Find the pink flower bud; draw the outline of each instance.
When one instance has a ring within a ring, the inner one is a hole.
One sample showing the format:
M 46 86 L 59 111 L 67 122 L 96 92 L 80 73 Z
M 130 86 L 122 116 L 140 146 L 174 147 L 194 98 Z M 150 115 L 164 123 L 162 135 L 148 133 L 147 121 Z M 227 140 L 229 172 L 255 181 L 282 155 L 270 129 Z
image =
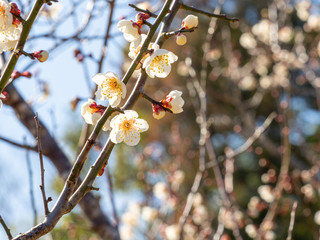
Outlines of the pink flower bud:
M 29 71 L 25 71 L 21 73 L 21 76 L 23 76 L 27 78 L 31 78 L 32 76 L 32 75 Z
M 21 75 L 21 73 L 19 71 L 15 70 L 14 70 L 11 75 L 12 80 L 14 80 L 20 77 Z

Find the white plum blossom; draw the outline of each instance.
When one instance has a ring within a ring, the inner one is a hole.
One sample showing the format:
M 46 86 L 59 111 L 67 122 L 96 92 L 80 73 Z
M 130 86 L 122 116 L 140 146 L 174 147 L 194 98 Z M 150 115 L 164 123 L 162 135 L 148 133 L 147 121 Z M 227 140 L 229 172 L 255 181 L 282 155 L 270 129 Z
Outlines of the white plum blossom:
M 13 21 L 13 16 L 11 12 L 11 7 L 10 3 L 6 0 L 0 0 L 0 31 L 3 31 L 7 29 L 12 25 Z
M 143 68 L 144 68 L 149 77 L 153 78 L 157 77 L 162 78 L 164 78 L 168 76 L 171 70 L 171 63 L 174 63 L 178 58 L 176 55 L 169 51 L 165 49 L 155 49 L 154 53 L 146 59 L 145 60 L 143 64 Z
M 99 73 L 92 77 L 92 80 L 98 85 L 98 89 L 96 93 L 97 98 L 101 99 L 99 100 L 104 100 L 108 99 L 109 103 L 111 107 L 115 107 L 119 105 L 121 100 L 121 98 L 125 98 L 126 94 L 126 87 L 124 83 L 120 81 L 119 77 L 114 73 L 110 72 L 109 72 L 105 74 Z
M 140 133 L 148 130 L 149 126 L 147 122 L 146 121 L 142 119 L 138 119 L 138 114 L 136 111 L 132 110 L 126 110 L 122 113 L 114 117 L 111 121 L 110 126 L 112 129 L 110 134 L 110 138 L 113 143 L 119 143 L 123 142 L 130 146 L 132 146 L 137 145 L 140 140 Z
M 172 111 L 172 113 L 177 114 L 182 112 L 183 110 L 184 101 L 181 96 L 182 94 L 182 92 L 177 90 L 173 90 L 165 97 L 167 98 L 162 100 L 161 99 L 160 104 L 154 103 L 152 104 L 153 110 L 153 116 L 154 118 L 159 120 L 165 116 L 165 109 L 163 108 L 166 108 Z
M 168 108 L 175 114 L 181 113 L 183 110 L 184 101 L 182 97 L 181 98 L 182 93 L 181 91 L 175 90 L 173 91 L 171 91 L 166 98 L 166 102 L 168 103 L 168 106 L 165 106 Z
M 141 37 L 134 41 L 130 43 L 128 56 L 132 59 L 133 59 L 138 55 L 141 48 L 144 42 L 147 37 L 147 35 L 145 34 L 141 34 Z M 148 50 L 153 49 L 159 49 L 159 45 L 155 43 L 150 43 L 148 47 Z M 149 56 L 149 54 L 146 54 L 146 56 Z M 145 59 L 141 60 L 142 61 Z
M 22 29 L 22 25 L 20 22 L 17 26 L 13 24 L 7 29 L 4 31 L 0 31 L 0 53 L 5 52 L 14 48 L 20 36 Z
M 198 23 L 198 17 L 193 15 L 188 15 L 187 17 L 183 19 L 182 24 L 182 28 L 190 29 L 191 28 L 197 27 Z
M 98 121 L 102 115 L 104 111 L 104 107 L 100 105 L 96 105 L 98 104 L 93 100 L 91 99 L 87 99 L 89 100 L 83 104 L 81 108 L 81 114 L 87 124 L 96 125 Z M 111 130 L 110 125 L 110 119 L 107 119 L 102 129 L 104 131 L 106 131 Z
M 119 31 L 123 32 L 124 37 L 128 42 L 132 42 L 140 38 L 140 26 L 132 21 L 128 20 L 122 20 L 118 22 L 117 27 L 119 30 Z

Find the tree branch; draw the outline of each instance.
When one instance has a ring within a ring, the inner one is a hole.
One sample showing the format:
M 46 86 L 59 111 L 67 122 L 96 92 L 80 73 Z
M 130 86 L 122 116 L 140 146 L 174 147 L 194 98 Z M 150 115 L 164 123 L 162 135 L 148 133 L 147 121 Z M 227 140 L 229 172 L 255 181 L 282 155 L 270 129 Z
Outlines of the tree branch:
M 0 222 L 4 229 L 7 235 L 9 240 L 11 240 L 13 238 L 11 234 L 10 229 L 9 229 L 1 216 L 0 214 Z

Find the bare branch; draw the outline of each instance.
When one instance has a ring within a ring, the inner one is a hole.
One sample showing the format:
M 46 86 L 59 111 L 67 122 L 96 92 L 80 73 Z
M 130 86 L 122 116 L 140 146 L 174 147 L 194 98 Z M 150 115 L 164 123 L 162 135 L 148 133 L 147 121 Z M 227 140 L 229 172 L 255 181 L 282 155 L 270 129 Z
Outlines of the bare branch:
M 4 229 L 7 235 L 9 240 L 13 239 L 12 235 L 11 234 L 10 229 L 9 229 L 1 216 L 0 214 L 0 222 Z
M 224 14 L 217 14 L 211 13 L 204 11 L 201 10 L 190 6 L 184 5 L 186 4 L 181 3 L 180 8 L 186 10 L 201 14 L 206 16 L 211 17 L 217 18 L 225 20 L 229 22 L 235 22 L 240 20 L 237 18 L 230 18 L 228 17 Z
M 37 152 L 38 150 L 37 146 L 32 146 L 24 144 L 21 144 L 8 139 L 0 136 L 0 140 L 1 140 L 14 146 L 28 150 L 31 150 Z
M 36 113 L 35 117 L 34 117 L 36 125 L 37 131 L 37 135 L 36 140 L 38 144 L 38 149 L 40 162 L 41 174 L 41 183 L 40 187 L 42 194 L 43 202 L 44 206 L 45 216 L 47 217 L 49 213 L 48 204 L 48 200 L 46 197 L 45 189 L 44 176 L 45 168 L 44 170 L 43 156 L 41 144 L 40 133 L 41 126 L 40 125 L 37 113 Z

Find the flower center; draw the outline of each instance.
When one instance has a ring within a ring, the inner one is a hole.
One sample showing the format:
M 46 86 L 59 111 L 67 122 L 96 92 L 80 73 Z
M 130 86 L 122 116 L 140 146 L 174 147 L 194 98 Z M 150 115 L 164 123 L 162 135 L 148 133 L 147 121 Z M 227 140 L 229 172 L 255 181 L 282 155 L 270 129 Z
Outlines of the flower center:
M 164 65 L 169 66 L 169 59 L 167 55 L 162 55 L 158 56 L 155 56 L 150 65 L 152 71 L 156 71 L 162 73 L 165 71 Z
M 112 77 L 107 79 L 102 83 L 101 84 L 102 91 L 104 95 L 108 96 L 108 98 L 116 95 L 118 96 L 122 94 L 122 89 L 121 84 L 119 84 L 117 79 Z

